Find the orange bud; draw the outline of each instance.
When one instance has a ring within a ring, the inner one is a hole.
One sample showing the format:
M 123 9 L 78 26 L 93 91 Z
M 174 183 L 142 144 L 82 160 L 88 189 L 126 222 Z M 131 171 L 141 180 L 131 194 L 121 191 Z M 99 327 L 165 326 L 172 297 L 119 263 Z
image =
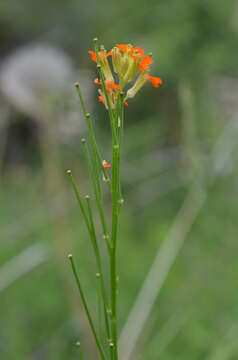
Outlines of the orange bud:
M 102 164 L 105 170 L 106 169 L 111 168 L 111 164 L 109 164 L 105 159 L 104 161 L 103 159 Z
M 88 52 L 91 57 L 92 61 L 97 62 L 96 57 L 96 53 L 93 51 L 88 51 Z
M 101 85 L 101 83 L 99 79 L 97 77 L 94 81 L 95 84 L 97 85 Z
M 104 96 L 99 95 L 98 98 L 99 103 L 100 101 L 105 107 L 105 101 L 103 97 Z

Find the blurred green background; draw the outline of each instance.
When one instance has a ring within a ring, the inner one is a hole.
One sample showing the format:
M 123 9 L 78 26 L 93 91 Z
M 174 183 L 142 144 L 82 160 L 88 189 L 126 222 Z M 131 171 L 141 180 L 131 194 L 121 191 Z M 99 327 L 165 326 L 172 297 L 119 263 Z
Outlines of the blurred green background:
M 124 339 L 130 340 L 139 328 L 136 344 L 131 351 L 130 359 L 162 360 L 223 360 L 238 359 L 238 264 L 237 260 L 238 170 L 237 165 L 238 121 L 238 3 L 234 0 L 180 0 L 82 1 L 78 0 L 58 1 L 0 1 L 0 325 L 0 358 L 4 360 L 43 359 L 58 360 L 79 358 L 74 343 L 80 339 L 86 360 L 97 358 L 88 326 L 67 260 L 67 254 L 72 252 L 76 258 L 80 274 L 92 311 L 96 314 L 95 263 L 86 231 L 65 173 L 66 169 L 71 168 L 84 194 L 90 193 L 87 169 L 82 152 L 80 139 L 87 134 L 81 111 L 74 92 L 74 82 L 79 81 L 82 85 L 88 108 L 92 112 L 99 145 L 106 159 L 110 160 L 110 132 L 105 110 L 98 104 L 93 83 L 96 73 L 88 54 L 95 36 L 109 49 L 116 43 L 131 43 L 153 52 L 154 65 L 151 72 L 162 77 L 164 85 L 157 91 L 148 85 L 131 101 L 126 111 L 124 147 L 122 162 L 122 179 L 125 202 L 121 218 L 118 261 L 120 280 L 119 305 L 119 328 Z M 145 314 L 143 325 L 135 320 L 128 332 L 128 318 L 145 278 L 149 279 L 149 286 L 142 294 L 143 300 L 135 319 Z M 121 354 L 127 351 L 128 342 L 121 340 Z M 105 193 L 106 206 L 110 215 L 109 199 Z

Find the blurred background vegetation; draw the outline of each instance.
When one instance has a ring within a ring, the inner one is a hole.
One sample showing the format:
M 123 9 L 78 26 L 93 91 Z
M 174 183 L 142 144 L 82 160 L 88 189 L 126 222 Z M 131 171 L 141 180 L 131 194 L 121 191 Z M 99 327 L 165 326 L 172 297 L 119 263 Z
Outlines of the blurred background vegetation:
M 96 359 L 88 327 L 67 261 L 67 253 L 75 254 L 82 280 L 92 309 L 96 309 L 95 278 L 95 264 L 85 229 L 64 171 L 70 167 L 76 176 L 83 192 L 87 194 L 89 190 L 88 177 L 80 142 L 81 136 L 87 136 L 81 111 L 74 93 L 73 83 L 78 80 L 82 85 L 88 108 L 92 113 L 100 147 L 110 162 L 110 133 L 105 111 L 97 101 L 93 83 L 96 73 L 87 53 L 95 36 L 109 49 L 116 43 L 128 42 L 142 47 L 148 52 L 152 51 L 154 60 L 153 73 L 162 77 L 164 84 L 157 92 L 148 85 L 126 108 L 125 138 L 123 160 L 123 183 L 125 202 L 121 219 L 119 247 L 119 272 L 120 278 L 119 307 L 119 328 L 126 339 L 132 335 L 124 325 L 154 261 L 150 290 L 137 315 L 149 313 L 141 327 L 134 321 L 135 330 L 140 328 L 136 344 L 131 353 L 131 359 L 162 360 L 174 359 L 189 360 L 203 359 L 214 360 L 237 359 L 238 353 L 238 264 L 237 260 L 238 170 L 237 166 L 238 122 L 238 3 L 234 0 L 167 0 L 95 1 L 57 0 L 36 2 L 29 0 L 0 2 L 0 325 L 0 357 L 5 360 L 38 359 L 62 360 L 77 359 L 76 340 L 81 339 L 86 359 Z

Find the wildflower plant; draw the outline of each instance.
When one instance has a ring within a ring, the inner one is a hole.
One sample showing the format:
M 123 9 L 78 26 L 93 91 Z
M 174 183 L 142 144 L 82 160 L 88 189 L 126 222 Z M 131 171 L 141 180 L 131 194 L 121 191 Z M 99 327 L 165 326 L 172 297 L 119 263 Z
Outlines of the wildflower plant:
M 137 46 L 134 47 L 130 44 L 118 44 L 109 51 L 98 45 L 98 40 L 94 38 L 94 51 L 89 51 L 92 61 L 96 63 L 98 75 L 94 82 L 98 89 L 98 101 L 104 105 L 109 117 L 112 137 L 112 158 L 110 163 L 104 160 L 97 144 L 90 115 L 86 110 L 79 83 L 75 84 L 83 112 L 88 128 L 90 149 L 86 140 L 82 139 L 83 150 L 88 163 L 89 171 L 102 229 L 103 239 L 107 247 L 109 262 L 110 284 L 106 284 L 98 239 L 95 228 L 91 200 L 88 195 L 83 199 L 71 171 L 67 171 L 70 180 L 91 240 L 96 262 L 96 276 L 99 284 L 98 297 L 98 324 L 94 323 L 78 274 L 72 254 L 68 255 L 81 298 L 98 350 L 101 359 L 118 360 L 117 303 L 118 285 L 119 279 L 117 271 L 117 244 L 119 219 L 123 201 L 121 185 L 120 171 L 124 124 L 124 108 L 128 105 L 128 101 L 134 97 L 148 81 L 156 88 L 163 84 L 160 77 L 151 76 L 149 70 L 152 63 L 152 54 L 145 55 L 144 50 Z M 102 186 L 103 181 L 106 184 L 111 195 L 111 228 L 109 229 L 103 203 Z

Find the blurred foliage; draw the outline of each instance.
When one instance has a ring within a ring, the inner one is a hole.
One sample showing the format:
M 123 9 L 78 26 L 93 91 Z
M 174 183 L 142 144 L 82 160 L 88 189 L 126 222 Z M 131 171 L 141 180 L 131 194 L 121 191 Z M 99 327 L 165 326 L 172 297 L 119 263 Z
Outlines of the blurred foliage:
M 237 189 L 235 176 L 230 176 L 218 181 L 208 195 L 208 201 L 198 218 L 155 306 L 140 342 L 140 353 L 147 359 L 202 359 L 214 351 L 238 319 L 236 281 L 237 266 L 236 215 L 238 211 L 236 197 Z M 3 326 L 0 336 L 0 348 L 3 358 L 8 359 L 42 358 L 47 359 L 75 359 L 74 342 L 81 333 L 70 309 L 59 274 L 63 269 L 71 285 L 71 292 L 77 293 L 66 260 L 60 271 L 54 259 L 37 268 L 0 294 L 0 315 Z M 123 323 L 154 257 L 155 252 L 166 234 L 180 206 L 185 191 L 178 190 L 162 198 L 157 199 L 156 194 L 153 202 L 149 206 L 137 211 L 129 209 L 133 206 L 131 202 L 127 205 L 121 220 L 123 224 L 120 233 L 119 251 L 120 277 L 120 328 Z M 93 261 L 77 208 L 70 212 L 70 235 L 73 240 L 73 251 L 77 256 L 81 276 L 93 309 L 95 305 Z M 9 191 L 5 188 L 0 198 L 9 206 L 3 211 L 9 219 L 17 219 L 23 207 L 26 212 L 32 208 L 32 204 L 42 204 L 43 199 L 41 195 L 42 182 L 38 180 L 33 183 L 31 178 L 29 183 L 25 181 L 19 181 L 16 191 L 12 193 L 12 185 L 8 184 Z M 53 246 L 50 226 L 45 224 L 41 229 L 37 228 L 22 239 L 10 239 L 1 249 L 1 262 L 4 262 L 32 243 L 39 242 Z M 171 333 L 176 325 L 179 329 L 170 340 Z M 39 212 L 39 205 L 34 205 L 34 212 Z M 168 345 L 163 348 L 162 342 L 168 340 Z M 6 228 L 2 220 L 2 230 Z M 161 351 L 160 357 L 156 355 Z
M 16 0 L 10 2 L 2 1 L 0 5 L 0 23 L 2 37 L 6 36 L 6 41 L 15 40 L 30 41 L 34 39 L 55 41 L 72 51 L 75 55 L 84 53 L 84 59 L 93 37 L 98 36 L 106 47 L 111 47 L 116 42 L 127 42 L 138 43 L 148 51 L 153 50 L 156 66 L 164 78 L 170 77 L 181 78 L 185 76 L 205 77 L 217 71 L 235 71 L 238 57 L 237 43 L 236 8 L 236 0 L 228 0 L 225 5 L 222 0 L 193 0 L 189 1 L 183 0 L 170 0 L 166 1 L 150 0 L 123 1 L 116 3 L 106 0 L 98 1 L 92 0 L 85 4 L 75 0 L 66 1 L 56 0 L 49 2 L 45 0 L 38 3 L 27 0 L 23 0 L 20 5 Z M 4 46 L 3 40 L 0 46 Z

